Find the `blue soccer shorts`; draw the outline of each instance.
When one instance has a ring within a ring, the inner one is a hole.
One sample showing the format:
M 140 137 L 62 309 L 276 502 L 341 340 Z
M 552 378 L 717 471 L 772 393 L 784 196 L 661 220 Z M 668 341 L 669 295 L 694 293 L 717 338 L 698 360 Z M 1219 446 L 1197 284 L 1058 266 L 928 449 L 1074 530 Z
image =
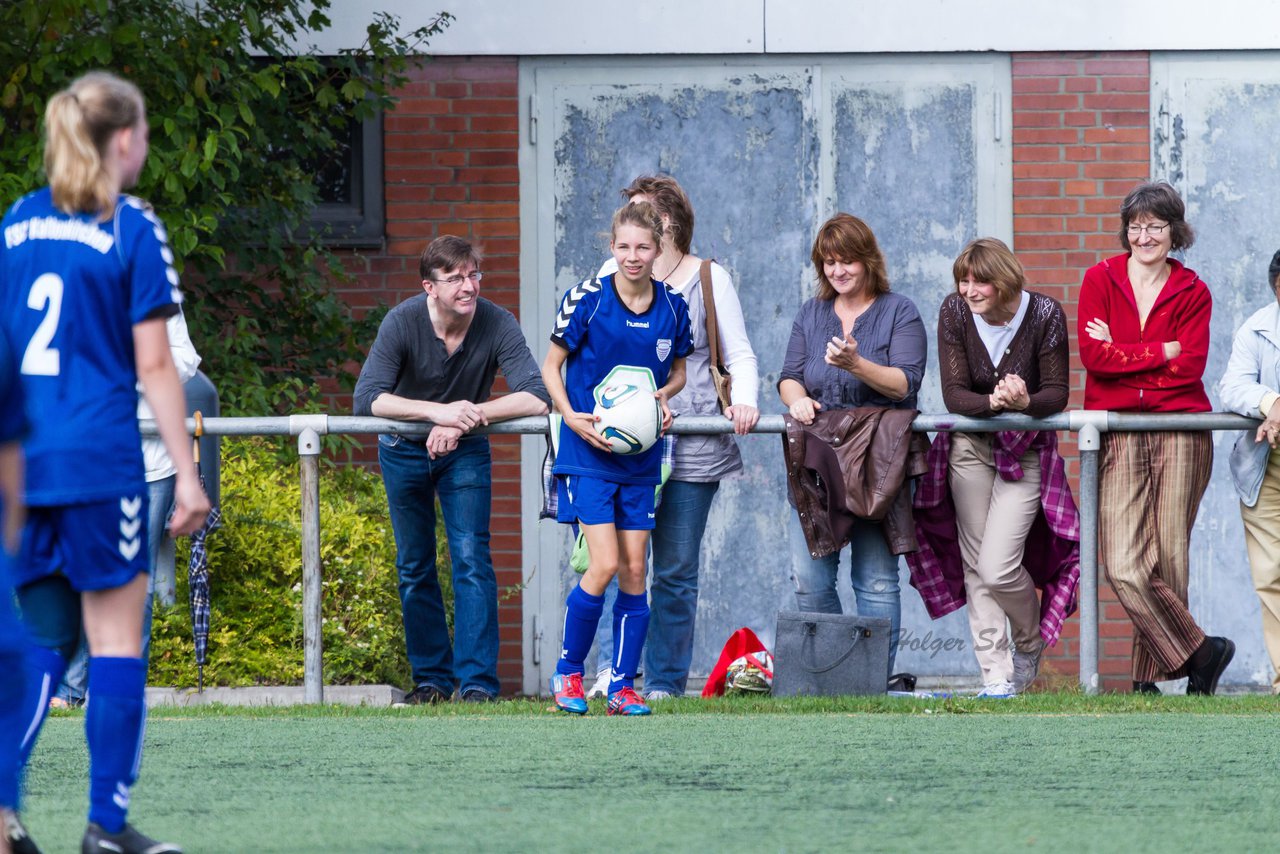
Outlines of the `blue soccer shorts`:
M 148 572 L 149 551 L 147 543 L 148 491 L 144 488 L 134 495 L 92 503 L 46 507 L 29 507 L 27 523 L 18 557 L 13 566 L 13 582 L 19 587 L 54 574 L 65 575 L 73 589 L 80 591 L 108 590 L 125 585 L 140 573 Z
M 612 524 L 619 530 L 652 530 L 655 526 L 655 485 L 623 484 L 583 475 L 562 475 L 557 478 L 558 502 L 557 521 L 564 523 L 578 522 L 587 525 Z

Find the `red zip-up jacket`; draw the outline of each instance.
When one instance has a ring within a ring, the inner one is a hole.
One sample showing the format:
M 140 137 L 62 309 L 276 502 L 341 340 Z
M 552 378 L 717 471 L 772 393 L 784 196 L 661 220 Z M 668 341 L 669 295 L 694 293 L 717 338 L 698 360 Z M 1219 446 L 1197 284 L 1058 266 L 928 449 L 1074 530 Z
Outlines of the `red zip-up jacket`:
M 1135 298 L 1127 274 L 1128 255 L 1117 255 L 1087 270 L 1080 293 L 1077 331 L 1081 360 L 1086 370 L 1085 405 L 1087 409 L 1151 412 L 1204 412 L 1212 410 L 1202 380 L 1208 354 L 1212 298 L 1208 288 L 1191 269 L 1170 258 L 1171 273 L 1148 315 L 1145 329 L 1140 322 Z M 1109 325 L 1112 342 L 1095 341 L 1085 330 L 1086 324 L 1097 317 Z M 1181 353 L 1172 360 L 1165 360 L 1163 344 L 1175 340 L 1181 344 Z

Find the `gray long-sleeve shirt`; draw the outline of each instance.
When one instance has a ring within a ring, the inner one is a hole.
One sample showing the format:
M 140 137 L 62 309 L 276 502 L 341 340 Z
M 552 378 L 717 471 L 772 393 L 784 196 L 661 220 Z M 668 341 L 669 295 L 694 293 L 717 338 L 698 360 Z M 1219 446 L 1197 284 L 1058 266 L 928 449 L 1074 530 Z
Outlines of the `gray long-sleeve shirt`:
M 475 315 L 461 345 L 449 355 L 442 340 L 435 334 L 425 294 L 420 294 L 392 309 L 384 318 L 357 381 L 354 396 L 355 415 L 371 415 L 373 401 L 386 391 L 408 399 L 445 403 L 466 400 L 477 404 L 489 400 L 496 372 L 500 369 L 511 392 L 529 392 L 549 405 L 550 399 L 536 364 L 514 315 L 483 297 L 477 300 Z
M 927 362 L 927 338 L 921 317 L 914 303 L 905 295 L 889 292 L 880 295 L 855 322 L 852 332 L 859 345 L 859 353 L 874 363 L 901 369 L 906 376 L 908 391 L 903 401 L 891 400 L 846 370 L 825 364 L 826 343 L 834 337 L 843 337 L 842 323 L 835 313 L 832 300 L 811 299 L 802 305 L 795 319 L 780 379 L 792 379 L 804 386 L 808 394 L 827 411 L 864 406 L 914 409 Z

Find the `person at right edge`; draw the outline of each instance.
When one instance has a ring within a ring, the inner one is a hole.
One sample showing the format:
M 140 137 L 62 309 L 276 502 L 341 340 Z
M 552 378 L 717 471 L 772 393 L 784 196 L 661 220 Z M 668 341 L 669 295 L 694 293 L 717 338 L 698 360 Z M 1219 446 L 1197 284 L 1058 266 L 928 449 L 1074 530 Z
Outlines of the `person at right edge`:
M 1273 667 L 1272 693 L 1280 695 L 1280 454 L 1276 450 L 1280 445 L 1280 250 L 1272 258 L 1267 275 L 1272 299 L 1248 318 L 1236 332 L 1228 365 L 1219 387 L 1223 408 L 1250 417 L 1264 419 L 1257 428 L 1242 431 L 1234 444 L 1230 460 L 1231 475 L 1238 495 L 1251 572 L 1260 607 L 1264 641 Z
M 1188 677 L 1188 694 L 1212 695 L 1234 654 L 1235 646 L 1228 638 L 1207 636 L 1189 613 L 1188 598 L 1190 534 L 1211 473 L 1213 446 L 1207 431 L 1104 432 L 1099 473 L 1099 542 L 1107 577 L 1134 626 L 1132 677 L 1135 693 L 1159 693 L 1156 682 Z M 1168 254 L 1192 246 L 1195 234 L 1185 218 L 1185 204 L 1173 186 L 1163 182 L 1141 184 L 1129 193 L 1122 204 L 1119 238 L 1127 253 L 1100 262 L 1085 273 L 1079 299 L 1078 332 L 1081 360 L 1086 370 L 1085 409 L 1151 413 L 1192 413 L 1212 410 L 1202 382 L 1208 352 L 1211 299 L 1209 288 L 1194 272 Z

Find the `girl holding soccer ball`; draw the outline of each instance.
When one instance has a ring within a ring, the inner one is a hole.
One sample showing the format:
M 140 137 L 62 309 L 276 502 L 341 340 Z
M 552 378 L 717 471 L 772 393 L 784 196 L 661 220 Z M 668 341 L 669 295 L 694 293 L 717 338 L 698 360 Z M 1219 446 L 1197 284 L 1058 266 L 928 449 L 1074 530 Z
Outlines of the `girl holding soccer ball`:
M 633 689 L 650 617 L 645 585 L 647 543 L 655 518 L 655 487 L 660 483 L 661 442 L 638 454 L 616 454 L 596 429 L 596 390 L 620 366 L 653 375 L 654 394 L 662 408 L 664 432 L 672 423 L 667 401 L 685 386 L 685 359 L 693 348 L 686 301 L 651 277 L 663 236 L 663 223 L 651 203 L 625 205 L 613 215 L 610 247 L 619 272 L 581 282 L 563 296 L 542 370 L 543 379 L 563 422 L 555 467 L 558 495 L 558 522 L 578 522 L 586 538 L 590 559 L 587 569 L 567 598 L 562 652 L 550 686 L 558 709 L 583 715 L 588 708 L 582 682 L 583 667 L 603 610 L 603 594 L 615 575 L 620 589 L 613 613 L 615 650 L 609 691 L 608 714 L 643 715 L 651 711 Z
M 136 183 L 148 153 L 148 128 L 142 96 L 134 84 L 98 71 L 84 76 L 50 99 L 46 111 L 45 167 L 51 184 L 18 200 L 3 218 L 0 248 L 0 320 L 16 356 L 32 429 L 25 442 L 28 517 L 13 576 L 25 628 L 33 642 L 26 651 L 25 696 L 20 727 L 0 732 L 0 739 L 20 738 L 21 761 L 29 757 L 48 706 L 50 688 L 57 685 L 84 629 L 89 644 L 89 693 L 85 724 L 90 763 L 89 822 L 82 841 L 82 852 L 173 852 L 181 849 L 149 839 L 126 823 L 130 789 L 137 778 L 145 720 L 146 665 L 141 656 L 143 608 L 148 586 L 147 496 L 136 411 L 139 379 L 177 473 L 176 508 L 168 526 L 175 536 L 190 533 L 206 518 L 210 507 L 197 478 L 183 421 L 184 395 L 169 349 L 165 320 L 178 312 L 182 296 L 163 224 L 145 202 L 120 192 Z M 13 815 L 6 830 L 16 850 L 36 850 Z

